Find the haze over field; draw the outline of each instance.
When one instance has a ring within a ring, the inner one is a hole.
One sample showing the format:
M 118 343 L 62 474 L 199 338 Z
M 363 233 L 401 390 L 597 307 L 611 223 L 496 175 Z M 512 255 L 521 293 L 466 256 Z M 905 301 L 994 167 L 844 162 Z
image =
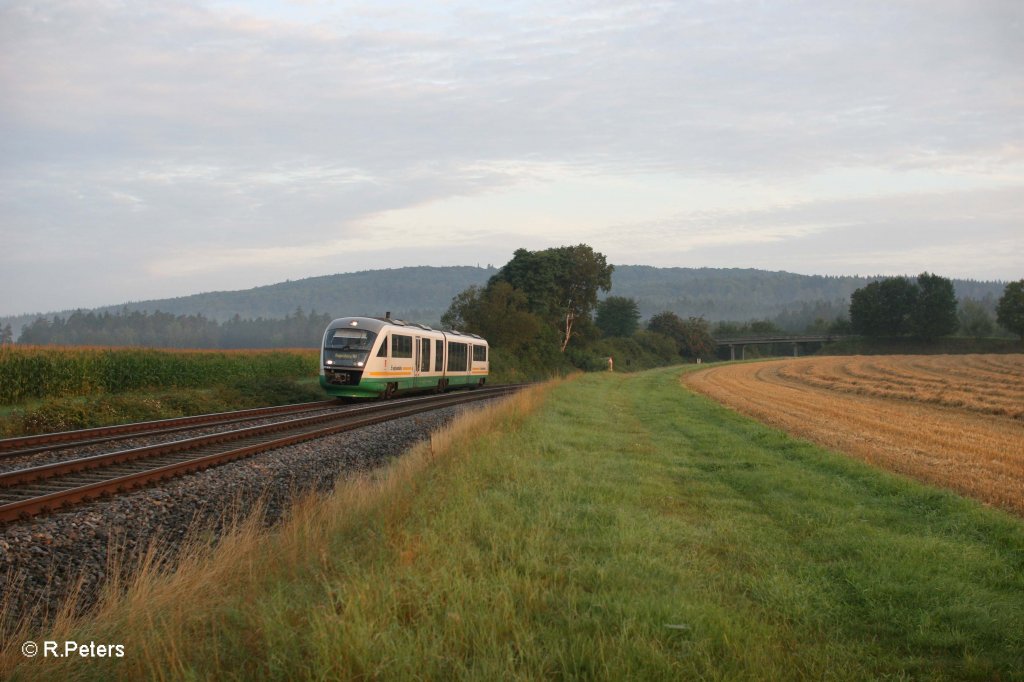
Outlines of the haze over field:
M 1024 8 L 1018 0 L 746 3 L 715 2 L 445 3 L 262 0 L 251 2 L 91 2 L 12 0 L 0 9 L 0 315 L 65 309 L 253 286 L 323 274 L 412 265 L 502 265 L 518 249 L 586 242 L 615 262 L 663 266 L 748 267 L 816 274 L 916 274 L 926 269 L 948 277 L 1011 280 L 1024 276 Z

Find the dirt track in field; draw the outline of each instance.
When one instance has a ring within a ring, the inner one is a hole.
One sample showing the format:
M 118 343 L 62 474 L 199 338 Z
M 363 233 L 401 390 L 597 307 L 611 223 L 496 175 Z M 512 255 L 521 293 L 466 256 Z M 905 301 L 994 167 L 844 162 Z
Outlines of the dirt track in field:
M 878 466 L 948 488 L 1024 516 L 1024 355 L 976 355 L 972 356 L 883 356 L 817 357 L 721 366 L 684 375 L 684 384 L 760 421 L 835 450 L 841 451 Z

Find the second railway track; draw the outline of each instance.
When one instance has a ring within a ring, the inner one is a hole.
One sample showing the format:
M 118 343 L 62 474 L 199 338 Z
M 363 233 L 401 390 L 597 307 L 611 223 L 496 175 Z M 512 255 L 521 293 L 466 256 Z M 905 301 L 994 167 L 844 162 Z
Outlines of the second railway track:
M 161 480 L 196 471 L 268 450 L 422 412 L 504 395 L 519 387 L 497 387 L 463 393 L 405 399 L 357 406 L 332 412 L 200 436 L 159 444 L 76 458 L 0 473 L 0 522 L 11 521 L 139 487 Z M 68 439 L 53 447 L 67 447 Z M 192 429 L 206 424 L 193 422 Z M 175 425 L 175 430 L 189 426 Z
M 127 439 L 174 433 L 206 426 L 220 426 L 291 414 L 329 409 L 338 405 L 336 400 L 326 400 L 313 402 L 190 416 L 128 424 L 97 427 L 77 430 L 0 439 L 0 458 L 4 459 L 30 455 L 41 452 L 85 446 Z

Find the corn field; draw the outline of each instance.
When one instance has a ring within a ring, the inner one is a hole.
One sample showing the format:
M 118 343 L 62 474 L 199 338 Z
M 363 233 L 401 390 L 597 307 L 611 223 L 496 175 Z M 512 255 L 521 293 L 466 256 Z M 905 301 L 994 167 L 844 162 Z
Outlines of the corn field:
M 318 358 L 317 351 L 307 349 L 206 351 L 121 348 L 1 345 L 0 350 L 0 404 L 10 405 L 41 398 L 64 397 L 97 393 L 118 393 L 132 390 L 158 388 L 206 388 L 243 378 L 262 377 L 302 378 L 316 376 Z

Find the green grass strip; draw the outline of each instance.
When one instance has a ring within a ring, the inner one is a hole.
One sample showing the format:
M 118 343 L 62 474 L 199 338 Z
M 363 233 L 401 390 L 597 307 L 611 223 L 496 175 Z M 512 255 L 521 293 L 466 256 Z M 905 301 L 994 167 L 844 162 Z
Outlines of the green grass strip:
M 556 386 L 533 416 L 499 419 L 493 430 L 453 444 L 455 452 L 437 459 L 378 499 L 324 525 L 294 523 L 287 532 L 309 532 L 304 550 L 274 534 L 250 558 L 242 581 L 211 598 L 195 597 L 187 613 L 172 624 L 162 612 L 145 616 L 152 628 L 139 630 L 138 617 L 117 619 L 80 626 L 79 637 L 102 631 L 107 639 L 125 636 L 129 660 L 63 666 L 71 677 L 138 676 L 203 679 L 695 679 L 950 679 L 1024 679 L 1024 525 L 1019 519 L 940 490 L 888 474 L 754 423 L 680 387 L 677 368 L 628 376 L 590 375 Z

